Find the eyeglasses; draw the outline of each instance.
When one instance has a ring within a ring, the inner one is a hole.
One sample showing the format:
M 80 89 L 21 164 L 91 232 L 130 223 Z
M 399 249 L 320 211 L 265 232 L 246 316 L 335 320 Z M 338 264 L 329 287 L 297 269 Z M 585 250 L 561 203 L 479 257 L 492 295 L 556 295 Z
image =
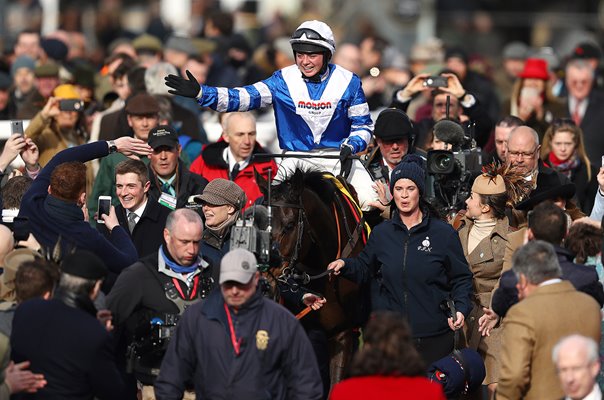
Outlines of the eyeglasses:
M 529 159 L 533 158 L 539 146 L 532 151 L 527 153 L 528 152 L 510 151 L 508 149 L 507 155 L 516 158 Z
M 323 38 L 320 34 L 315 31 L 311 29 L 306 28 L 302 28 L 295 31 L 292 36 L 292 39 L 299 39 L 304 35 L 305 35 L 307 39 L 328 41 L 327 39 Z

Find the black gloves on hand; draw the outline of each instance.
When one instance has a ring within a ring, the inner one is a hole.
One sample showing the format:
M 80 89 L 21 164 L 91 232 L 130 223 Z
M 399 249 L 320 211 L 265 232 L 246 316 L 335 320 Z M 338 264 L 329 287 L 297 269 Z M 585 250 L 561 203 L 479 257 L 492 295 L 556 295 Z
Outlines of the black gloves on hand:
M 343 144 L 340 150 L 340 158 L 341 166 L 340 175 L 347 178 L 352 168 L 353 159 L 350 157 L 352 154 L 352 148 L 348 145 Z
M 188 80 L 176 75 L 168 75 L 165 79 L 165 84 L 169 87 L 173 89 L 168 91 L 169 93 L 186 97 L 192 98 L 196 98 L 200 91 L 200 85 L 194 76 L 187 69 L 186 73 L 188 78 Z

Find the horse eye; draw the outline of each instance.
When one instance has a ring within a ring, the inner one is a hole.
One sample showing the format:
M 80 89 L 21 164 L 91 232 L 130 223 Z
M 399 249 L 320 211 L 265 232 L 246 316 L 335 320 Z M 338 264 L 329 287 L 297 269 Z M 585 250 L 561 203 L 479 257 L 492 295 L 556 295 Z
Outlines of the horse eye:
M 295 226 L 294 222 L 293 221 L 289 221 L 291 222 L 288 222 L 284 225 L 283 230 L 287 232 L 293 230 Z

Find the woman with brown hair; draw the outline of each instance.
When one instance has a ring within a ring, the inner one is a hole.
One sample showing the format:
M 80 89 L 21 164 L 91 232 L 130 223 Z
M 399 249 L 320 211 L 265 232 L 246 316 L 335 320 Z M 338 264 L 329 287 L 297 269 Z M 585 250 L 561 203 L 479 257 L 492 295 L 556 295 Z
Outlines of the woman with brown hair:
M 426 369 L 421 357 L 415 348 L 409 326 L 401 315 L 393 312 L 376 312 L 372 316 L 364 331 L 364 345 L 354 358 L 349 373 L 349 378 L 335 385 L 331 393 L 330 400 L 379 399 L 390 399 L 395 398 L 401 400 L 410 399 L 445 400 L 441 385 L 429 381 L 425 376 Z
M 584 213 L 590 215 L 598 185 L 596 178 L 597 170 L 591 163 L 586 154 L 582 130 L 570 119 L 556 119 L 545 133 L 542 144 L 540 157 L 547 165 L 565 175 L 576 185 L 576 196 L 578 204 Z

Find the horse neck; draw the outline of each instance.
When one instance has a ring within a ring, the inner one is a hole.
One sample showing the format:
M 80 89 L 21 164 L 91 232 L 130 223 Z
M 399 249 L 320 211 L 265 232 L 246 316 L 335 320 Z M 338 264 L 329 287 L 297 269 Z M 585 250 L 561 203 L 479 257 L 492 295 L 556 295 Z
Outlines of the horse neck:
M 311 252 L 305 256 L 315 262 L 319 262 L 322 267 L 326 266 L 328 262 L 332 261 L 335 257 L 337 253 L 337 237 L 338 233 L 334 219 L 335 217 L 330 206 L 324 203 L 317 194 L 307 188 L 302 195 L 302 201 L 305 206 L 305 210 L 309 225 L 308 229 L 316 240 L 316 245 L 321 250 L 318 252 Z

